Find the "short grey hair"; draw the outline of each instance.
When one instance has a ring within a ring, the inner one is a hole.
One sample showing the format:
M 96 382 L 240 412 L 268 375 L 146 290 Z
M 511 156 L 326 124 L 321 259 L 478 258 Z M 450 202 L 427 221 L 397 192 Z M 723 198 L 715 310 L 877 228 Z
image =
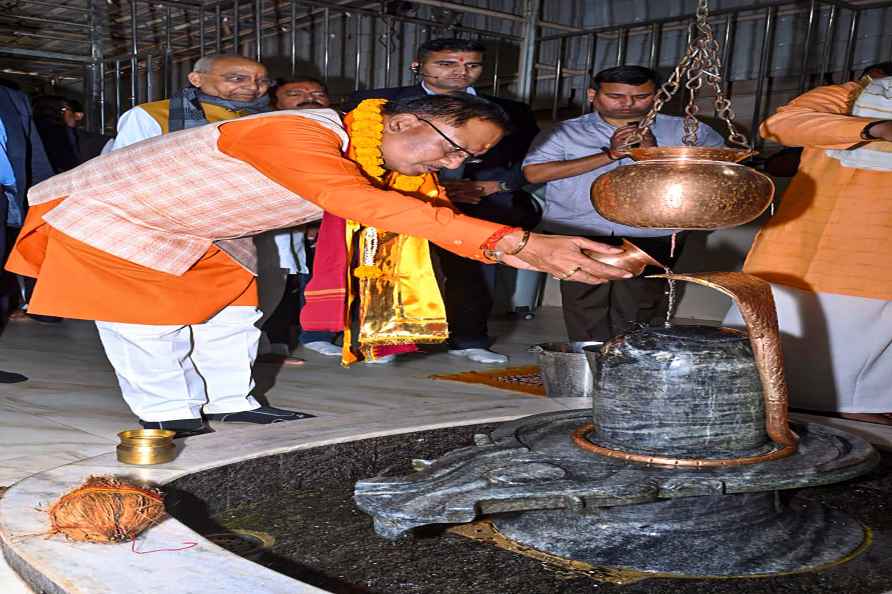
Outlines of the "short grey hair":
M 234 54 L 215 54 L 213 55 L 205 56 L 196 61 L 192 69 L 192 72 L 206 74 L 211 72 L 215 63 L 220 60 L 227 59 L 241 59 L 250 61 L 250 59 L 240 55 Z

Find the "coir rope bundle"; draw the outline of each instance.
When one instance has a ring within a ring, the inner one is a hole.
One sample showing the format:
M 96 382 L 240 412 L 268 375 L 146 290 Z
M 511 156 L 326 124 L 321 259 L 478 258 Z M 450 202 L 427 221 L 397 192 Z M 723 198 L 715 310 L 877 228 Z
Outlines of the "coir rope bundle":
M 113 543 L 133 540 L 141 532 L 161 520 L 165 513 L 162 494 L 159 490 L 146 488 L 111 477 L 90 476 L 83 485 L 63 495 L 48 509 L 51 525 L 51 534 L 63 534 L 69 539 L 77 541 Z

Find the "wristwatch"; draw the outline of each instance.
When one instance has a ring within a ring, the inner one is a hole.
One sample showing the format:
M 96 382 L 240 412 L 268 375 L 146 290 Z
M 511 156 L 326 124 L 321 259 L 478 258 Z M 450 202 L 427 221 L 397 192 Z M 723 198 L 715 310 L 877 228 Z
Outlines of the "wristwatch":
M 871 129 L 875 126 L 889 122 L 891 120 L 879 120 L 870 123 L 865 126 L 862 130 L 860 135 L 861 139 L 866 140 L 882 140 L 882 139 L 871 134 Z

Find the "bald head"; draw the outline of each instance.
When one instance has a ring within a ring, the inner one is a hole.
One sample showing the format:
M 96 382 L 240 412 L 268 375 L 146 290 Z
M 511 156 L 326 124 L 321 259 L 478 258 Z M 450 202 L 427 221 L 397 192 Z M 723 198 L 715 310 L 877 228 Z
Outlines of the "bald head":
M 255 61 L 241 56 L 227 55 L 206 56 L 197 61 L 192 71 L 188 76 L 189 82 L 208 95 L 234 101 L 253 101 L 266 94 L 271 83 L 265 66 Z

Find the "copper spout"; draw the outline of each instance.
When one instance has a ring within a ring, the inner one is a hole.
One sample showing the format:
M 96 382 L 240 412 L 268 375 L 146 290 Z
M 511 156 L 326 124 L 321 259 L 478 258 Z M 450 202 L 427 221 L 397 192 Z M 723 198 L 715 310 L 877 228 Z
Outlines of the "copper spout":
M 584 250 L 583 251 L 588 257 L 605 264 L 626 270 L 630 272 L 636 276 L 640 275 L 647 266 L 654 266 L 666 270 L 668 268 L 629 241 L 624 239 L 621 246 L 624 251 L 619 254 L 605 254 Z
M 677 274 L 653 275 L 652 278 L 665 278 L 691 282 L 717 290 L 731 297 L 739 309 L 746 324 L 756 365 L 763 387 L 766 416 L 766 431 L 773 441 L 781 445 L 788 455 L 796 451 L 798 439 L 788 426 L 788 388 L 785 380 L 778 322 L 773 297 L 768 283 L 751 275 L 738 272 L 705 272 L 694 274 Z

